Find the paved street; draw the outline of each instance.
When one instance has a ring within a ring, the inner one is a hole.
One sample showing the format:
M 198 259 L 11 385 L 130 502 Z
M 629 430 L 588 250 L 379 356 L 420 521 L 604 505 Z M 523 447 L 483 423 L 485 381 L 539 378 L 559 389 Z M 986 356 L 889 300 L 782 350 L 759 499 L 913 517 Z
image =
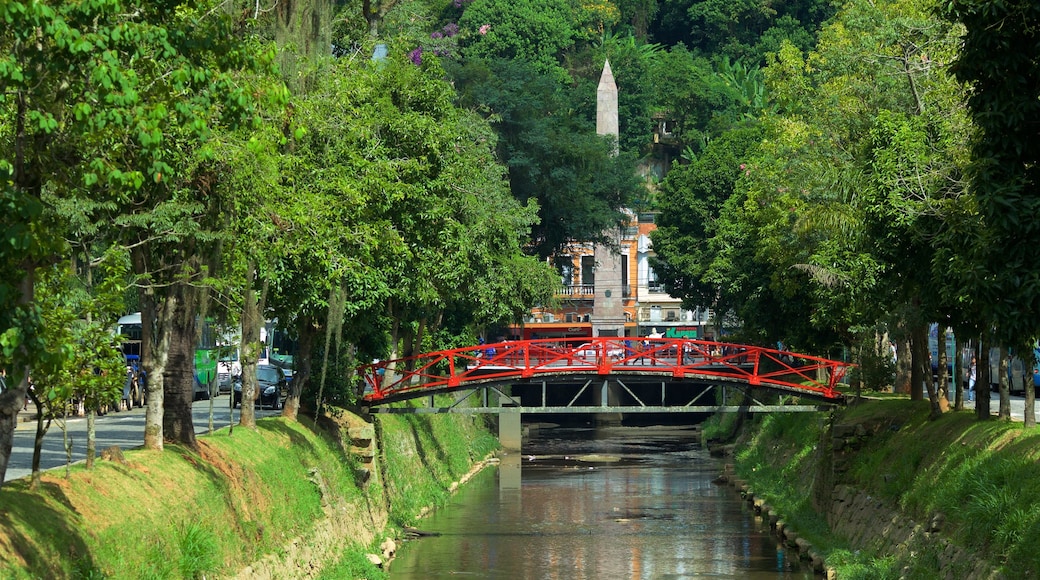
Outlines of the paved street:
M 1022 421 L 1024 418 L 1024 396 L 1020 395 L 1011 395 L 1010 399 L 1011 403 L 1011 411 L 1012 419 L 1016 421 Z M 993 415 L 998 414 L 1000 400 L 999 393 L 995 392 L 990 392 L 990 410 Z M 1037 418 L 1040 423 L 1040 400 L 1038 400 L 1034 414 Z M 976 402 L 965 400 L 965 409 L 974 409 Z
M 114 445 L 124 449 L 131 449 L 143 445 L 144 419 L 145 412 L 143 408 L 136 408 L 130 411 L 115 412 L 97 418 L 96 431 L 96 448 L 98 452 Z M 35 436 L 36 421 L 20 421 L 15 432 L 14 445 L 5 480 L 10 481 L 31 474 L 33 444 Z M 55 420 L 45 436 L 41 457 L 41 468 L 46 469 L 63 468 L 67 460 L 62 429 Z M 76 417 L 67 420 L 67 435 L 72 445 L 72 462 L 86 460 L 86 417 Z M 213 399 L 213 429 L 220 429 L 229 426 L 229 395 L 224 394 Z M 197 434 L 209 433 L 210 401 L 196 401 L 193 406 L 193 419 Z M 278 411 L 257 408 L 257 418 L 278 414 Z M 22 415 L 21 419 L 29 419 L 33 414 L 29 412 Z M 233 419 L 237 422 L 240 413 L 236 408 Z

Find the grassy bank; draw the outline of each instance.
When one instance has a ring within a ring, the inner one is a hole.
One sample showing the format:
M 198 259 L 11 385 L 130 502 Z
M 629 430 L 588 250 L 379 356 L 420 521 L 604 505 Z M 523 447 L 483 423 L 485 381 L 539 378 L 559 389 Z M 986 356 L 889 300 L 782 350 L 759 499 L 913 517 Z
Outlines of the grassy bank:
M 933 578 L 940 554 L 917 551 L 900 554 L 871 554 L 869 546 L 851 546 L 827 530 L 825 516 L 813 509 L 811 491 L 817 485 L 846 484 L 866 491 L 921 523 L 943 514 L 942 536 L 989 561 L 1009 578 L 1033 578 L 1040 569 L 1040 505 L 1034 499 L 1040 480 L 1040 429 L 1024 430 L 1021 424 L 996 421 L 978 422 L 970 411 L 948 413 L 936 421 L 928 420 L 928 403 L 899 400 L 868 401 L 827 417 L 798 414 L 776 414 L 757 417 L 736 446 L 735 465 L 738 474 L 752 486 L 756 496 L 766 498 L 802 536 L 808 539 L 827 556 L 828 563 L 836 567 L 840 578 Z M 847 470 L 827 477 L 831 441 L 824 435 L 829 423 L 861 427 L 857 452 L 848 456 Z
M 363 556 L 398 527 L 413 523 L 422 506 L 443 504 L 453 483 L 497 445 L 476 418 L 458 415 L 433 416 L 381 416 L 376 420 L 381 449 L 378 463 L 387 469 L 361 485 L 357 459 L 347 452 L 350 443 L 338 441 L 306 419 L 296 422 L 275 418 L 260 420 L 256 430 L 238 428 L 201 438 L 199 453 L 168 445 L 164 453 L 124 450 L 125 461 L 99 461 L 91 472 L 75 465 L 67 480 L 63 469 L 44 474 L 42 487 L 31 491 L 26 480 L 6 482 L 0 493 L 0 578 L 181 578 L 248 577 L 262 570 L 269 577 L 300 577 L 318 567 L 330 578 L 357 577 L 379 578 L 382 573 Z

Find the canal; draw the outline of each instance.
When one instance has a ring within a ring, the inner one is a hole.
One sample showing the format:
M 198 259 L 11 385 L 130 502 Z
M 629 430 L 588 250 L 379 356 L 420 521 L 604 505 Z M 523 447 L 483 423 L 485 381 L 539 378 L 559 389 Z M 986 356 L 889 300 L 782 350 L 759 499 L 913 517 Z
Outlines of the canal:
M 755 580 L 813 578 L 812 572 L 800 566 L 796 553 L 784 551 L 766 525 L 752 513 L 732 487 L 713 483 L 722 466 L 700 447 L 695 429 L 666 427 L 613 427 L 605 428 L 545 428 L 533 430 L 522 455 L 506 456 L 498 468 L 484 470 L 457 493 L 449 504 L 420 522 L 421 531 L 432 534 L 404 544 L 389 568 L 391 580 L 449 578 L 590 579 L 750 578 Z

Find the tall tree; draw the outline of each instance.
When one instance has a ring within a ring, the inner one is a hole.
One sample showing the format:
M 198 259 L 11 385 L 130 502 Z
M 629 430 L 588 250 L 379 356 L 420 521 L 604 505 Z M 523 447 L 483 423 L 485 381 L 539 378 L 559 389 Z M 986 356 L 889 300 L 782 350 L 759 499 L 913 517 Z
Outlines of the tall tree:
M 588 32 L 581 30 L 582 17 L 585 12 L 577 3 L 562 3 L 549 0 L 474 0 L 465 10 L 459 20 L 459 26 L 465 30 L 478 32 L 468 35 L 468 41 L 461 46 L 461 54 L 464 60 L 513 60 L 525 63 L 540 75 L 545 75 L 557 82 L 566 82 L 570 80 L 569 74 L 561 65 L 563 54 L 570 49 L 579 38 L 587 38 Z
M 554 79 L 539 73 L 527 62 L 491 61 L 470 61 L 452 72 L 462 106 L 482 112 L 499 134 L 497 156 L 508 167 L 509 183 L 513 195 L 523 204 L 537 203 L 540 221 L 532 230 L 531 252 L 544 258 L 554 255 L 570 241 L 607 241 L 603 233 L 624 222 L 622 210 L 643 186 L 635 172 L 635 159 L 627 153 L 612 157 L 612 140 L 596 136 L 591 120 L 575 116 L 568 97 Z
M 970 233 L 970 249 L 958 266 L 966 292 L 977 297 L 985 322 L 995 326 L 995 339 L 1004 344 L 1020 347 L 1040 334 L 1040 273 L 1034 265 L 1033 249 L 1040 243 L 1040 223 L 1031 217 L 1040 213 L 1040 198 L 1035 194 L 1040 178 L 1040 142 L 1037 138 L 1037 128 L 1040 121 L 1040 50 L 1040 4 L 1027 0 L 994 3 L 981 0 L 956 0 L 942 5 L 943 15 L 965 26 L 963 45 L 952 67 L 958 78 L 971 86 L 967 103 L 972 118 L 980 132 L 971 143 L 971 187 L 983 224 Z
M 206 192 L 192 168 L 209 153 L 203 145 L 212 126 L 253 122 L 254 99 L 271 94 L 240 83 L 235 71 L 264 68 L 272 62 L 272 52 L 242 45 L 231 17 L 209 5 L 144 2 L 130 7 L 118 0 L 89 3 L 5 3 L 1 9 L 7 22 L 1 42 L 12 50 L 1 70 L 5 108 L 5 141 L 12 145 L 10 192 L 32 202 L 46 186 L 64 196 L 87 195 L 100 202 L 92 219 L 121 225 L 121 241 L 132 247 L 144 291 L 143 310 L 170 313 L 170 318 L 154 326 L 146 320 L 145 332 L 160 331 L 154 359 L 146 346 L 146 362 L 152 363 L 145 441 L 149 447 L 161 448 L 163 432 L 162 372 L 173 325 L 192 338 L 177 337 L 181 355 L 194 343 L 191 281 L 199 281 L 202 260 L 186 251 L 196 247 L 197 217 L 204 214 L 203 205 L 183 194 Z M 172 436 L 191 444 L 195 437 L 190 422 L 192 356 L 184 356 L 177 396 L 170 401 Z M 23 266 L 23 288 L 31 288 L 33 267 Z M 181 312 L 180 324 L 171 325 L 173 312 Z M 22 301 L 30 305 L 32 298 L 28 289 Z M 164 251 L 154 245 L 168 243 Z

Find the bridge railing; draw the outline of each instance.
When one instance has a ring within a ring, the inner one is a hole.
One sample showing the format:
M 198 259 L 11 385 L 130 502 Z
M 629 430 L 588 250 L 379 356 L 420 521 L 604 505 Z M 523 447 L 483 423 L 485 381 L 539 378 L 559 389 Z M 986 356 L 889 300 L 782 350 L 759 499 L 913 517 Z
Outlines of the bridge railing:
M 681 338 L 599 338 L 543 339 L 501 342 L 427 353 L 411 357 L 363 365 L 357 368 L 363 382 L 362 398 L 371 403 L 421 396 L 422 392 L 459 387 L 467 383 L 500 379 L 527 379 L 544 374 L 585 374 L 608 375 L 616 373 L 663 375 L 677 379 L 692 378 L 722 378 L 745 382 L 750 385 L 778 387 L 836 400 L 842 397 L 837 388 L 851 364 L 809 355 L 757 346 Z

